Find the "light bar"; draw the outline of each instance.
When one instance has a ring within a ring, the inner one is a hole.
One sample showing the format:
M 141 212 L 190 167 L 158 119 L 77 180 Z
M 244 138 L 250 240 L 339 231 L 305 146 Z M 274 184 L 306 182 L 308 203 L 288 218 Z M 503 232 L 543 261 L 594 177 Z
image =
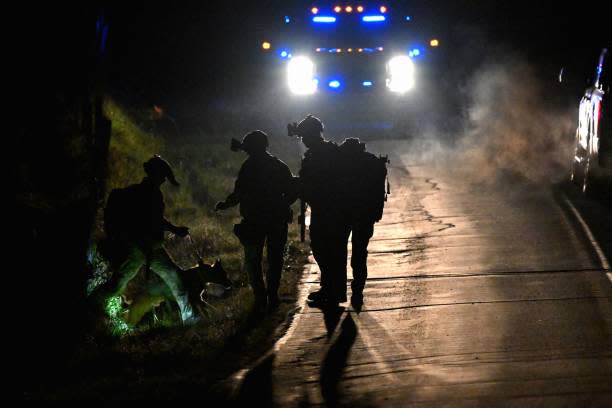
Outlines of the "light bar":
M 386 20 L 386 17 L 382 15 L 367 15 L 362 17 L 362 21 L 367 22 L 382 22 Z
M 345 48 L 347 49 L 339 48 L 334 48 L 318 47 L 314 49 L 317 53 L 318 52 L 341 53 L 345 51 L 351 53 L 355 51 L 360 53 L 364 52 L 369 53 L 376 52 L 380 52 L 384 51 L 384 47 L 380 46 L 374 48 Z M 285 57 L 288 55 L 281 55 Z M 411 55 L 412 57 L 412 50 Z
M 317 16 L 313 17 L 312 21 L 316 23 L 335 23 L 336 21 L 336 17 L 332 16 Z

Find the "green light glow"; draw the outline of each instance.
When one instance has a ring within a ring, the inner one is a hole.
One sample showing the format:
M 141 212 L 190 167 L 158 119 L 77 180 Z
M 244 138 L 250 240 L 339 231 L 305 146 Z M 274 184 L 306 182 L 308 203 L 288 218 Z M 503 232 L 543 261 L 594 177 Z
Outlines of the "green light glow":
M 128 333 L 132 331 L 132 328 L 120 317 L 124 310 L 122 306 L 122 301 L 120 296 L 108 298 L 106 305 L 106 312 L 109 318 L 111 328 L 111 332 L 115 335 L 123 335 Z

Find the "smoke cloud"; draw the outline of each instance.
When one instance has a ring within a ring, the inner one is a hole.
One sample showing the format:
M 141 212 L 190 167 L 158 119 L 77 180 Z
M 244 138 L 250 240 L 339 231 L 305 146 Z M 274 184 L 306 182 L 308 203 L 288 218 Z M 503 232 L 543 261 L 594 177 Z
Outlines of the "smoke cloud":
M 538 78 L 534 69 L 527 62 L 516 57 L 508 57 L 500 62 L 486 64 L 476 72 L 466 84 L 466 109 L 464 129 L 456 145 L 457 158 L 470 166 L 481 181 L 495 181 L 504 176 L 512 175 L 535 183 L 556 182 L 566 177 L 570 161 L 575 123 L 575 107 L 559 108 L 554 104 L 551 96 L 555 89 L 546 89 L 545 84 L 549 83 Z

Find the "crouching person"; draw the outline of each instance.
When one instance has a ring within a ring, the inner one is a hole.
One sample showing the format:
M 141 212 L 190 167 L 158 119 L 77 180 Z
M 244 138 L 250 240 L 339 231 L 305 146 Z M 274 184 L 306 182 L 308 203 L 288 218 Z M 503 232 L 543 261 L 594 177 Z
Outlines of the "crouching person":
M 255 298 L 255 308 L 259 311 L 268 306 L 271 310 L 279 305 L 278 293 L 287 237 L 288 224 L 292 217 L 290 206 L 297 198 L 292 174 L 287 165 L 267 151 L 268 139 L 264 132 L 257 130 L 246 134 L 241 142 L 232 140 L 232 151 L 243 150 L 249 156 L 240 169 L 234 190 L 225 200 L 216 204 L 215 210 L 224 210 L 240 204 L 240 213 L 243 218 L 240 224 L 235 225 L 234 231 L 244 248 L 245 266 Z M 269 267 L 264 284 L 262 261 L 264 244 L 267 248 L 267 259 Z
M 188 235 L 189 229 L 183 226 L 176 226 L 164 218 L 165 205 L 160 187 L 168 179 L 175 187 L 179 185 L 168 162 L 156 155 L 143 164 L 146 175 L 141 182 L 122 189 L 114 189 L 109 196 L 104 213 L 104 223 L 106 238 L 103 247 L 103 252 L 113 267 L 113 276 L 93 294 L 94 301 L 100 305 L 110 297 L 122 294 L 130 281 L 135 277 L 143 266 L 157 274 L 168 287 L 179 307 L 183 323 L 193 323 L 197 320 L 187 292 L 180 278 L 181 268 L 175 264 L 163 246 L 164 232 L 169 231 L 181 237 Z

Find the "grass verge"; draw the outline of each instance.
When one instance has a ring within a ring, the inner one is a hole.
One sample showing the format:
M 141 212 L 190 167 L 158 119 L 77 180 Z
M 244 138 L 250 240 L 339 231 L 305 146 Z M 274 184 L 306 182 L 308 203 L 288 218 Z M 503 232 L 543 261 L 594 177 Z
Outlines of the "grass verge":
M 252 315 L 253 296 L 242 268 L 242 248 L 232 231 L 233 224 L 239 221 L 237 210 L 220 214 L 212 211 L 214 204 L 230 193 L 244 155 L 229 152 L 229 137 L 213 136 L 208 140 L 186 137 L 178 144 L 169 137 L 146 130 L 154 128 L 149 117 L 140 113 L 130 112 L 115 101 L 108 99 L 105 109 L 112 122 L 112 132 L 109 156 L 108 190 L 139 182 L 143 176 L 142 163 L 158 152 L 173 164 L 180 187 L 163 186 L 166 205 L 166 215 L 174 224 L 190 226 L 190 240 L 170 236 L 165 246 L 177 263 L 184 268 L 194 265 L 201 254 L 207 263 L 220 258 L 235 286 L 230 295 L 220 299 L 211 299 L 203 321 L 191 327 L 183 327 L 178 318 L 178 310 L 174 302 L 163 302 L 136 327 L 124 327 L 120 316 L 127 305 L 115 298 L 112 318 L 100 316 L 101 321 L 111 322 L 106 332 L 88 333 L 77 353 L 66 365 L 65 375 L 59 375 L 40 388 L 28 393 L 25 399 L 52 401 L 102 401 L 107 404 L 124 401 L 153 401 L 161 399 L 180 399 L 201 394 L 215 383 L 238 369 L 251 358 L 256 358 L 273 343 L 275 330 L 295 307 L 297 285 L 306 261 L 306 247 L 298 241 L 298 225 L 290 224 L 287 255 L 279 292 L 282 302 L 277 310 L 265 316 Z M 91 289 L 102 282 L 110 272 L 103 262 L 92 262 Z M 92 249 L 103 237 L 101 209 L 92 241 Z M 295 169 L 295 153 L 284 153 L 294 160 L 283 157 L 282 151 L 277 155 Z M 129 290 L 137 291 L 144 278 L 139 275 L 130 285 Z

